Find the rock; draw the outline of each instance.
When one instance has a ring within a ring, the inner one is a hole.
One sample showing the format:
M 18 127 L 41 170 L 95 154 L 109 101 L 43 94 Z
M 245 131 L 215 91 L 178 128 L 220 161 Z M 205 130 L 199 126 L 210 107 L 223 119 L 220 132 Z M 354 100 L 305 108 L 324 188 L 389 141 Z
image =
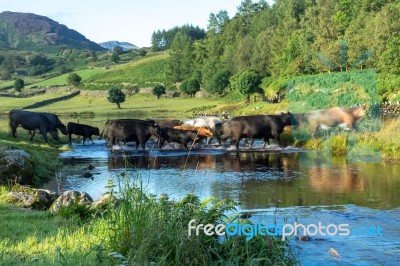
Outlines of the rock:
M 89 172 L 85 172 L 83 175 L 84 178 L 90 178 L 94 175 L 93 174 Z
M 19 192 L 11 192 L 6 195 L 7 202 L 15 204 L 24 208 L 28 208 L 32 209 L 41 210 L 48 209 L 52 205 L 56 198 L 57 194 L 48 190 L 40 189 L 33 189 L 29 191 Z
M 67 207 L 71 205 L 71 204 L 84 205 L 90 205 L 93 201 L 93 200 L 90 196 L 90 195 L 85 192 L 81 192 L 70 190 L 69 190 L 62 193 L 55 202 L 51 205 L 50 210 L 50 211 L 54 212 L 58 212 L 62 207 Z
M 118 206 L 119 202 L 119 201 L 117 198 L 113 197 L 112 198 L 110 194 L 107 194 L 105 195 L 99 199 L 93 202 L 92 203 L 91 205 L 92 209 L 99 210 L 105 210 L 108 206 L 110 203 L 112 207 L 114 207 Z
M 4 184 L 17 183 L 27 185 L 31 185 L 33 180 L 34 172 L 35 167 L 33 158 L 26 152 L 22 150 L 6 150 L 0 152 L 0 184 Z
M 198 91 L 197 93 L 196 91 L 195 98 L 201 98 L 209 96 L 207 95 L 209 94 L 205 91 Z

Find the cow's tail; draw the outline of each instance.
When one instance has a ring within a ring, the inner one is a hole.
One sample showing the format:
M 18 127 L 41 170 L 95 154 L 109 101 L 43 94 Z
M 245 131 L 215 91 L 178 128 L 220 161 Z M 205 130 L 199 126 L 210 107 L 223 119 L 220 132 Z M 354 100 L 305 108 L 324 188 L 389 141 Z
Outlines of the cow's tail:
M 104 125 L 104 127 L 99 137 L 99 139 L 102 139 L 104 131 L 105 131 L 109 122 L 109 117 Z

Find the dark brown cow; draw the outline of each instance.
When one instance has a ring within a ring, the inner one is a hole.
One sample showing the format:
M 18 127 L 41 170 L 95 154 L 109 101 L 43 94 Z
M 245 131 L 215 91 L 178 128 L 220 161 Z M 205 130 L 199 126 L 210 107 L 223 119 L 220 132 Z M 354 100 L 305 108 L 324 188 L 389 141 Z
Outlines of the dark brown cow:
M 219 127 L 217 127 L 218 135 L 220 140 L 224 140 L 230 137 L 232 141 L 232 144 L 236 145 L 236 148 L 239 148 L 239 142 L 241 138 L 251 138 L 251 146 L 254 142 L 254 139 L 260 138 L 264 139 L 264 148 L 266 143 L 270 144 L 269 143 L 269 138 L 274 138 L 280 146 L 280 135 L 283 133 L 285 126 L 298 124 L 294 117 L 291 113 L 286 113 L 279 115 L 259 115 L 243 116 L 235 117 L 225 122 Z
M 362 118 L 365 114 L 366 109 L 364 105 L 356 108 L 343 108 L 337 107 L 328 109 L 312 111 L 306 113 L 305 116 L 307 123 L 310 124 L 312 137 L 316 137 L 315 136 L 319 128 L 327 130 L 333 127 L 337 127 L 337 126 L 346 130 L 353 130 L 354 124 Z
M 116 140 L 121 140 L 125 142 L 134 141 L 136 142 L 136 150 L 140 144 L 144 151 L 145 148 L 145 143 L 149 140 L 152 135 L 157 136 L 157 132 L 159 128 L 158 124 L 155 121 L 151 120 L 125 119 L 120 119 L 118 120 L 111 120 L 107 121 L 104 135 L 107 140 L 110 146 L 116 144 Z
M 172 128 L 160 128 L 158 132 L 159 139 L 158 142 L 158 146 L 161 148 L 165 142 L 172 143 L 170 142 L 175 142 L 180 144 L 186 149 L 188 149 L 187 145 L 190 141 L 194 142 L 197 138 L 197 131 L 191 130 L 184 130 Z
M 199 139 L 201 141 L 206 138 L 207 139 L 207 143 L 206 144 L 208 145 L 213 136 L 213 133 L 210 128 L 206 127 L 188 126 L 175 126 L 174 129 L 187 130 L 192 131 L 196 131 Z

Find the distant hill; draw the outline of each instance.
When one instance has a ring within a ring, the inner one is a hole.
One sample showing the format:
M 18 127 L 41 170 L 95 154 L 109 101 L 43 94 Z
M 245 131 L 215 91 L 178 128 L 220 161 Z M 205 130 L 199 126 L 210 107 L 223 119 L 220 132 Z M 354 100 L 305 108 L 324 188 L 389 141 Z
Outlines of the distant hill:
M 131 50 L 140 49 L 137 46 L 127 42 L 112 41 L 109 41 L 105 42 L 99 43 L 99 45 L 106 49 L 111 50 L 112 50 L 117 46 L 121 46 L 124 51 Z
M 29 50 L 47 52 L 56 51 L 59 47 L 63 47 L 79 49 L 88 49 L 94 51 L 101 51 L 105 49 L 96 43 L 89 40 L 84 36 L 78 32 L 67 27 L 47 17 L 29 13 L 22 13 L 5 11 L 5 12 L 0 13 L 0 49 L 6 49 Z

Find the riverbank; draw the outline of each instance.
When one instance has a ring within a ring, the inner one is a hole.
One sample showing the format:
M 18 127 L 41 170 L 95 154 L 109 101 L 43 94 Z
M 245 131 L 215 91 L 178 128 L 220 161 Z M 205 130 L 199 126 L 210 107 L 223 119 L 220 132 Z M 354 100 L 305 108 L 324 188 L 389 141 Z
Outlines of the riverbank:
M 188 263 L 198 265 L 219 265 L 227 263 L 261 265 L 296 265 L 297 261 L 290 251 L 288 241 L 281 241 L 279 237 L 258 236 L 247 242 L 245 235 L 225 236 L 225 242 L 215 237 L 204 234 L 188 236 L 187 226 L 192 219 L 196 219 L 196 225 L 201 223 L 206 224 L 226 223 L 228 221 L 249 222 L 246 218 L 242 221 L 236 213 L 227 218 L 226 213 L 232 213 L 238 205 L 230 200 L 217 200 L 213 198 L 201 201 L 196 197 L 190 194 L 178 201 L 169 200 L 167 196 L 154 197 L 143 192 L 140 179 L 132 186 L 132 180 L 138 177 L 123 174 L 118 185 L 119 193 L 114 192 L 111 183 L 109 187 L 109 200 L 96 209 L 71 205 L 62 209 L 56 213 L 15 208 L 7 203 L 5 195 L 10 190 L 18 189 L 18 187 L 6 188 L 0 186 L 0 214 L 2 218 L 0 224 L 0 259 L 6 265 L 92 265 L 124 265 L 141 264 L 184 265 Z

